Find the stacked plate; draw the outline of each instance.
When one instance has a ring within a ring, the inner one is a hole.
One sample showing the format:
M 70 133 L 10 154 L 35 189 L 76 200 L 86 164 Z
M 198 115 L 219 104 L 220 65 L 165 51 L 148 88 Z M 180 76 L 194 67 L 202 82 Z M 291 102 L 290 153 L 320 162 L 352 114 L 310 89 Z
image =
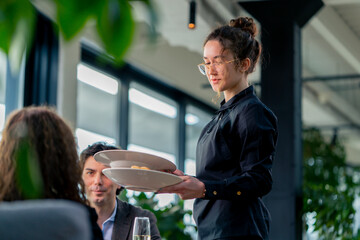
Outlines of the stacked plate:
M 128 189 L 137 191 L 148 192 L 155 192 L 161 188 L 179 183 L 183 180 L 181 178 L 168 172 L 172 172 L 176 170 L 176 165 L 170 161 L 161 157 L 145 153 L 125 150 L 106 150 L 96 153 L 94 156 L 95 160 L 105 165 L 110 167 L 103 170 L 104 175 L 106 176 L 114 182 Z

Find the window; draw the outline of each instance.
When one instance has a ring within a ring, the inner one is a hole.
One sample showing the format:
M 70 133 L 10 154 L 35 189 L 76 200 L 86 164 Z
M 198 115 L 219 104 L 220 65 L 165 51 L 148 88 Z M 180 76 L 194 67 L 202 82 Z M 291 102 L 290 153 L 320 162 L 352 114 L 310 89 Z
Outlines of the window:
M 100 66 L 98 60 L 99 54 L 95 50 L 85 46 L 82 53 L 83 64 L 79 65 L 78 76 L 78 114 L 76 134 L 79 142 L 80 150 L 96 141 L 108 141 L 110 144 L 121 141 L 122 147 L 129 150 L 143 152 L 160 156 L 173 162 L 178 166 L 184 166 L 186 174 L 195 175 L 195 153 L 197 141 L 201 131 L 210 119 L 214 109 L 175 88 L 162 83 L 152 76 L 129 64 L 125 64 L 121 69 L 116 68 L 111 64 L 111 60 L 107 59 Z M 158 207 L 164 206 L 175 200 L 175 194 L 160 194 L 155 197 L 159 201 Z M 103 89 L 107 81 L 101 80 L 104 76 L 114 82 L 109 91 Z M 192 201 L 185 201 L 186 209 L 192 209 Z M 132 202 L 131 195 L 140 193 L 128 190 L 128 196 Z M 181 110 L 185 108 L 185 119 L 179 119 L 183 114 Z M 86 77 L 82 77 L 82 71 L 89 72 Z M 186 125 L 185 132 L 181 132 L 185 120 Z M 186 148 L 186 153 L 179 151 Z M 187 139 L 181 139 L 185 134 Z M 177 159 L 178 155 L 182 159 Z M 110 73 L 108 75 L 102 72 Z
M 186 108 L 186 115 L 185 119 L 186 125 L 186 150 L 185 169 L 185 173 L 189 175 L 195 175 L 195 170 L 196 148 L 198 139 L 202 130 L 205 126 L 211 119 L 212 115 L 211 114 L 200 109 L 192 105 L 188 105 Z
M 185 123 L 186 121 L 186 151 L 185 155 L 186 157 L 184 167 L 184 172 L 189 175 L 196 176 L 196 148 L 199 137 L 202 130 L 205 126 L 211 119 L 212 115 L 209 113 L 204 111 L 197 107 L 189 104 L 186 108 Z M 184 208 L 187 209 L 193 210 L 193 206 L 194 200 L 189 200 L 184 202 Z M 183 220 L 187 222 L 187 223 L 191 223 L 195 225 L 193 218 L 187 217 Z M 190 232 L 193 236 L 196 233 Z
M 78 80 L 77 111 L 77 128 L 75 133 L 77 138 L 80 152 L 89 145 L 90 145 L 98 141 L 104 141 L 110 144 L 116 145 L 116 140 L 119 134 L 117 130 L 118 128 L 118 121 L 117 121 L 119 113 L 118 100 L 119 91 L 120 89 L 118 80 L 111 76 L 105 74 L 96 69 L 83 64 L 79 64 L 77 75 Z
M 178 110 L 175 102 L 168 98 L 137 83 L 131 83 L 129 91 L 129 141 L 128 150 L 131 150 L 144 152 L 162 157 L 176 163 L 176 159 L 175 154 L 177 146 L 176 136 L 177 123 L 176 119 Z M 175 199 L 174 194 L 163 194 L 155 196 L 159 201 L 159 206 L 165 206 Z
M 177 114 L 177 107 L 174 101 L 137 83 L 131 83 L 129 91 L 129 142 L 128 149 L 145 152 L 163 157 L 175 163 L 176 163 L 175 155 L 177 146 L 176 135 L 177 124 L 176 120 Z

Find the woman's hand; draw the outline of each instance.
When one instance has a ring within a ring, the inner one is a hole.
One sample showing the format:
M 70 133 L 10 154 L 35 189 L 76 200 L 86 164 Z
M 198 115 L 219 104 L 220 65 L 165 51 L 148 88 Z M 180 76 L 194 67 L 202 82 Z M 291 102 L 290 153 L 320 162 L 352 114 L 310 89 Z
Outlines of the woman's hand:
M 204 197 L 205 190 L 205 186 L 204 183 L 197 179 L 197 178 L 185 175 L 184 174 L 181 170 L 176 170 L 172 173 L 180 177 L 183 181 L 180 183 L 160 189 L 157 193 L 173 193 L 178 194 L 180 198 L 184 200 L 196 198 L 200 198 Z
M 171 173 L 178 176 L 185 176 L 185 175 L 181 170 L 177 169 L 173 172 Z

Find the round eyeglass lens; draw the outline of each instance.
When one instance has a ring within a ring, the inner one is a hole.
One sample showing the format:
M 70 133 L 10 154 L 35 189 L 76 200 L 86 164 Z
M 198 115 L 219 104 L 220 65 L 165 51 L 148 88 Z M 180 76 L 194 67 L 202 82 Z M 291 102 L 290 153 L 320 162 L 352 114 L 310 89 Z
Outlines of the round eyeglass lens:
M 198 64 L 199 71 L 204 75 L 206 75 L 206 69 L 204 68 L 206 68 L 204 64 L 200 64 L 199 66 Z

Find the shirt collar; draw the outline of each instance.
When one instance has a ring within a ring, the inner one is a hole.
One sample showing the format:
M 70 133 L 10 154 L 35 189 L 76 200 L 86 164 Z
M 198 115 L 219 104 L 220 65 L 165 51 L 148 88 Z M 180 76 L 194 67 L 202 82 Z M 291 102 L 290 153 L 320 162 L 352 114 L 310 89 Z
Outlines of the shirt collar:
M 108 220 L 113 221 L 115 220 L 115 216 L 117 211 L 117 202 L 115 199 L 115 206 L 114 210 L 112 214 L 109 218 Z
M 104 221 L 103 225 L 103 227 L 105 223 L 110 221 L 114 222 L 115 221 L 115 217 L 117 210 L 117 202 L 115 199 L 115 207 L 111 215 L 108 219 Z
M 220 111 L 222 111 L 230 107 L 236 103 L 242 98 L 250 94 L 254 94 L 254 87 L 251 85 L 237 94 L 228 101 L 226 103 L 224 99 L 221 103 L 221 106 L 219 110 Z

